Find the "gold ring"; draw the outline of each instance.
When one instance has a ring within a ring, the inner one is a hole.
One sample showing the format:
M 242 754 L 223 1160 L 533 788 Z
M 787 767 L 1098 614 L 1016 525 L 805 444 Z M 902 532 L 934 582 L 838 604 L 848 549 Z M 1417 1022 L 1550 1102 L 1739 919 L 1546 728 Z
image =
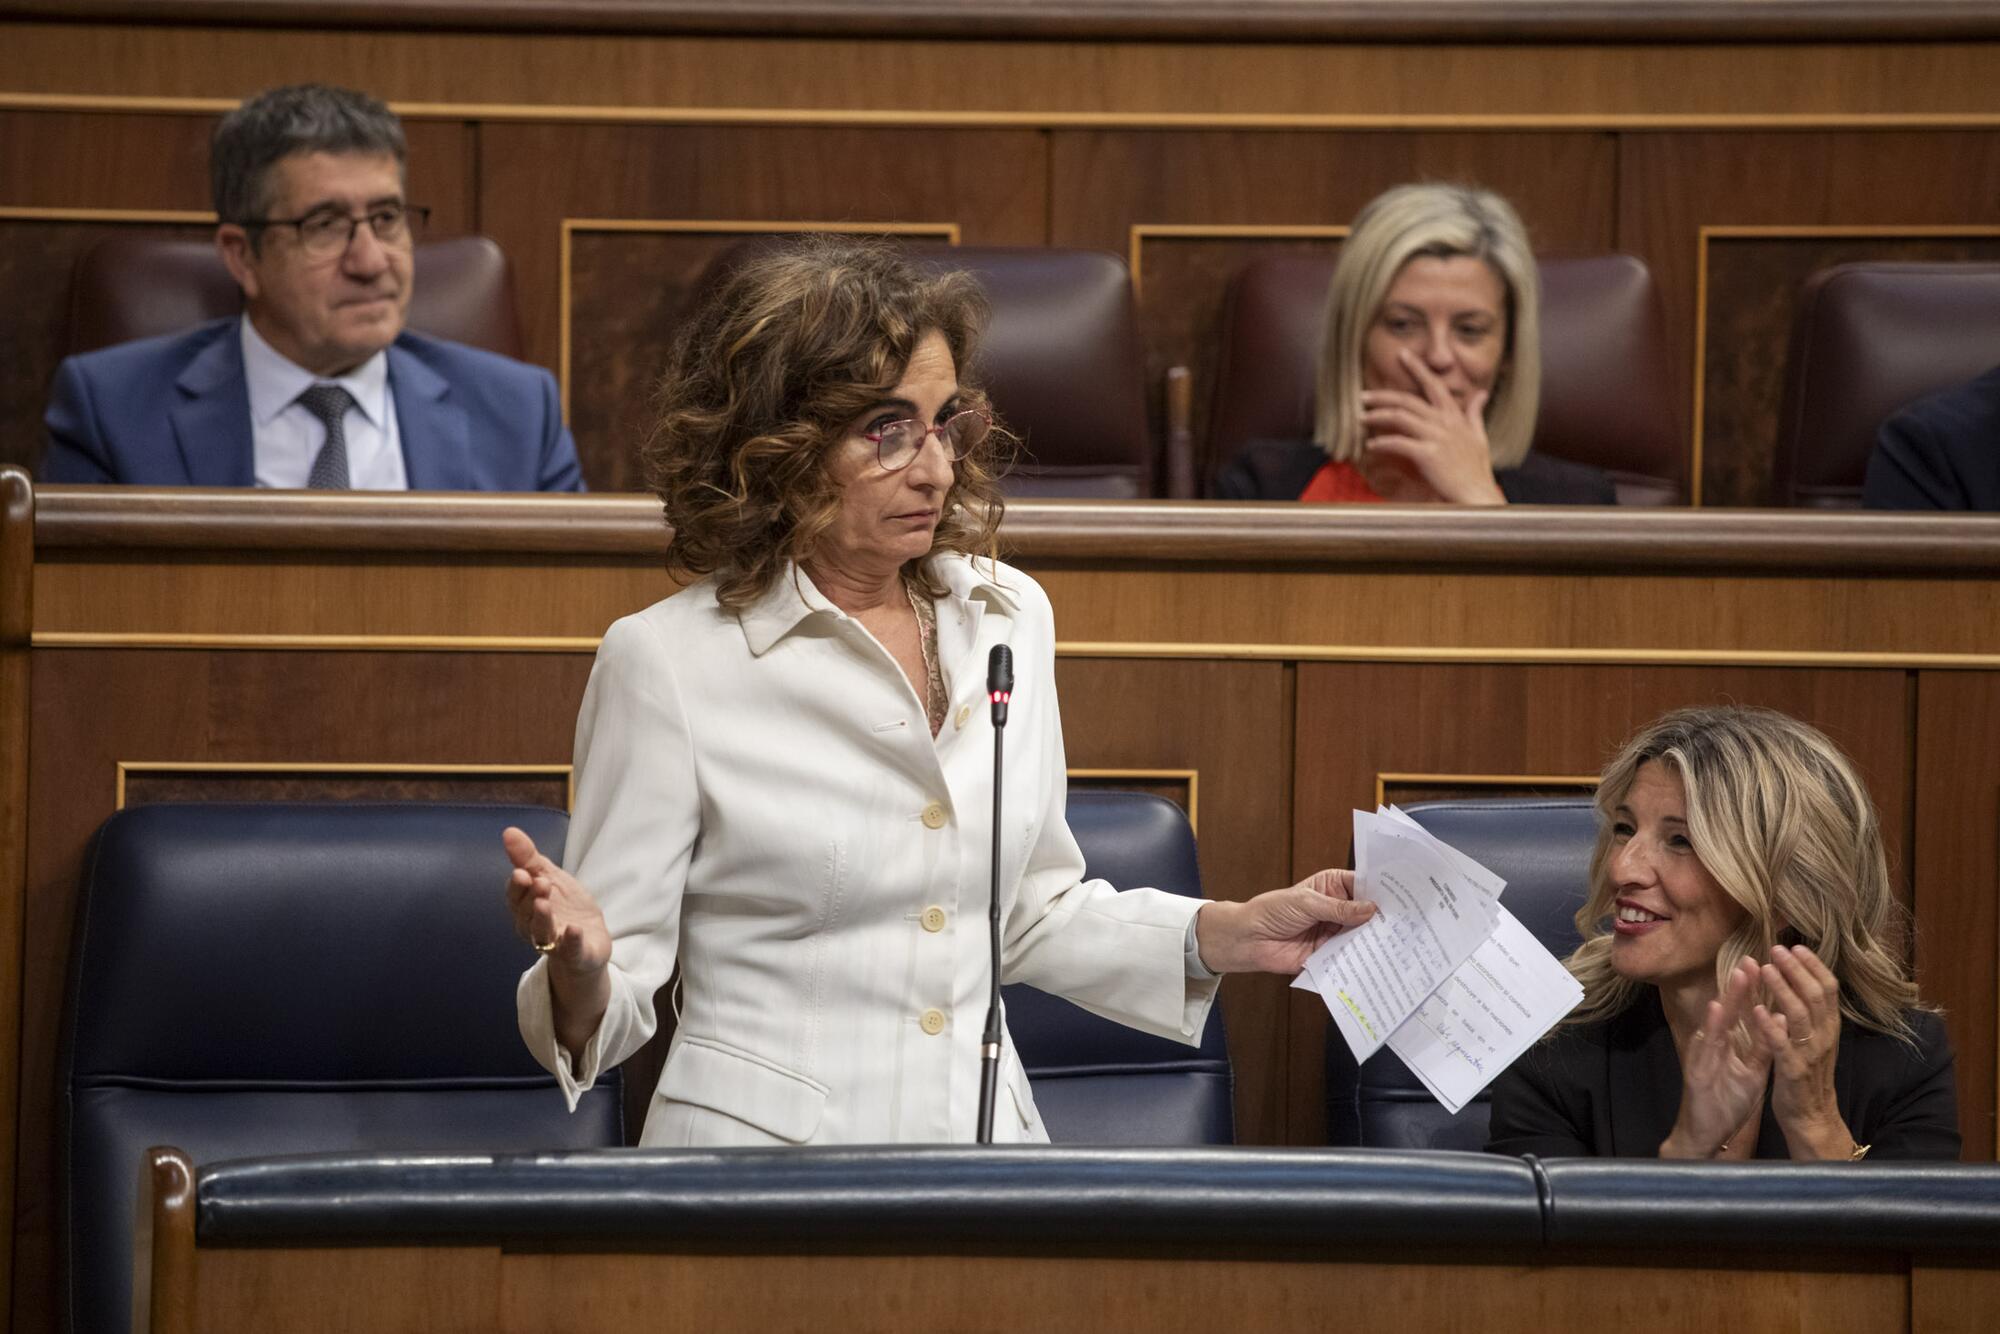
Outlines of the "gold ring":
M 560 944 L 561 935 L 559 931 L 557 936 L 546 943 L 530 942 L 537 953 L 544 955 L 552 954 Z
M 1792 1045 L 1800 1045 L 1808 1043 L 1812 1040 L 1810 1035 L 1807 1036 L 1791 1039 Z

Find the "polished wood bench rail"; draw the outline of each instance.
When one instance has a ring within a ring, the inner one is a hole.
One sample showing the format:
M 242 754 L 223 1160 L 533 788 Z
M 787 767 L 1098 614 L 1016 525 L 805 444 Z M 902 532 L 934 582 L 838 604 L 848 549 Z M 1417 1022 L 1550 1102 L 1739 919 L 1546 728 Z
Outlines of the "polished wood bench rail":
M 235 1330 L 768 1330 L 773 1328 L 1179 1330 L 1355 1327 L 1532 1331 L 1576 1328 L 1951 1332 L 1976 1328 L 2000 1296 L 2000 1167 L 1947 1164 L 1794 1165 L 1549 1162 L 1446 1152 L 915 1148 L 322 1156 L 196 1165 L 170 1147 L 149 1154 L 150 1235 L 141 1258 L 141 1309 L 153 1334 Z

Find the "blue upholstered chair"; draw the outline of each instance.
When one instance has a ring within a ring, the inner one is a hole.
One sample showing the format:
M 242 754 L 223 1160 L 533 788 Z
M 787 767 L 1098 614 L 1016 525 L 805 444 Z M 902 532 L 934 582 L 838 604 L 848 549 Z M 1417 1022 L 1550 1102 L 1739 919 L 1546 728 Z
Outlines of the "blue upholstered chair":
M 515 823 L 558 856 L 567 826 L 562 812 L 533 807 L 459 805 L 206 804 L 138 806 L 107 820 L 88 852 L 78 911 L 62 1052 L 61 1226 L 66 1327 L 91 1333 L 129 1330 L 132 1223 L 142 1153 L 153 1144 L 179 1145 L 198 1162 L 309 1151 L 417 1149 L 502 1150 L 615 1146 L 624 1142 L 619 1081 L 599 1082 L 574 1117 L 521 1042 L 513 1020 L 515 979 L 533 956 L 511 931 L 501 896 L 507 865 L 498 833 Z
M 1507 882 L 1501 902 L 1556 957 L 1566 957 L 1580 941 L 1573 919 L 1587 895 L 1589 860 L 1597 831 L 1592 799 L 1445 800 L 1408 806 L 1405 811 L 1433 835 L 1489 868 Z M 1438 1104 L 1394 1053 L 1385 1048 L 1358 1067 L 1336 1028 L 1328 1026 L 1326 1054 L 1327 1139 L 1334 1145 L 1479 1151 L 1485 1145 L 1489 1101 L 1484 1093 L 1454 1117 Z
M 1149 1145 L 1233 1143 L 1232 1084 L 1220 1007 L 1213 1009 L 1199 1049 L 1145 1034 L 1090 1014 L 1067 1002 L 1022 985 L 1005 988 L 1006 1018 L 1051 1138 L 1058 1143 Z M 1074 791 L 1068 796 L 1067 819 L 1085 857 L 1088 874 L 1121 887 L 1150 886 L 1193 897 L 1201 896 L 1193 832 L 1180 808 L 1160 797 L 1134 792 Z

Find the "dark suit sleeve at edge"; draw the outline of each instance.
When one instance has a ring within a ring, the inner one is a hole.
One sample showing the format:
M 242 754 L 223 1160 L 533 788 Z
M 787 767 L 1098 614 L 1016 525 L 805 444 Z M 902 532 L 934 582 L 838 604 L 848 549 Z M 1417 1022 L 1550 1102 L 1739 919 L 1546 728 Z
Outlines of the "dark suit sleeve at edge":
M 118 481 L 103 450 L 103 438 L 87 380 L 74 358 L 67 358 L 58 367 L 44 419 L 46 442 L 37 477 L 44 483 L 113 483 Z
M 1863 493 L 1863 508 L 1886 510 L 1966 510 L 1968 499 L 1944 463 L 1945 449 L 1928 424 L 1907 410 L 1890 417 L 1878 430 L 1876 445 L 1867 462 Z

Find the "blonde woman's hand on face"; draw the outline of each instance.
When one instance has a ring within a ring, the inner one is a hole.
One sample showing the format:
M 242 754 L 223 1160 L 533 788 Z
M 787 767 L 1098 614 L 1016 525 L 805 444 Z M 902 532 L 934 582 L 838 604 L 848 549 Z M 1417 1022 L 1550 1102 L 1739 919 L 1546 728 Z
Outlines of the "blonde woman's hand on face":
M 1855 1145 L 1837 1106 L 1834 1080 L 1841 1024 L 1838 979 L 1809 948 L 1778 946 L 1771 949 L 1771 961 L 1760 968 L 1766 1003 L 1754 1007 L 1752 1028 L 1767 1050 L 1773 1066 L 1772 1108 L 1795 1158 L 1847 1158 Z
M 1196 943 L 1204 966 L 1216 973 L 1263 972 L 1294 976 L 1322 942 L 1346 928 L 1363 924 L 1376 913 L 1373 902 L 1353 900 L 1354 874 L 1347 870 L 1321 870 L 1293 887 L 1269 891 L 1244 902 L 1211 901 L 1203 905 L 1196 919 Z
M 1755 1122 L 1770 1075 L 1771 1061 L 1768 1045 L 1743 1033 L 1743 1022 L 1751 1016 L 1761 972 L 1754 960 L 1745 959 L 1733 970 L 1720 996 L 1709 1003 L 1706 1018 L 1682 1053 L 1683 1087 L 1681 1106 L 1673 1129 L 1658 1151 L 1662 1158 L 1712 1158 L 1739 1134 L 1755 1135 Z
M 1483 415 L 1490 396 L 1487 390 L 1476 391 L 1460 406 L 1442 379 L 1406 348 L 1398 356 L 1422 391 L 1419 395 L 1396 389 L 1369 389 L 1362 391 L 1363 424 L 1368 450 L 1396 460 L 1421 479 L 1441 501 L 1465 504 L 1506 504 L 1506 499 L 1495 479 Z
M 562 973 L 574 978 L 603 972 L 610 959 L 612 941 L 600 909 L 588 891 L 568 873 L 538 851 L 529 834 L 511 826 L 502 832 L 503 844 L 513 865 L 505 892 L 517 935 L 549 956 L 551 973 Z M 543 949 L 553 941 L 554 949 Z

